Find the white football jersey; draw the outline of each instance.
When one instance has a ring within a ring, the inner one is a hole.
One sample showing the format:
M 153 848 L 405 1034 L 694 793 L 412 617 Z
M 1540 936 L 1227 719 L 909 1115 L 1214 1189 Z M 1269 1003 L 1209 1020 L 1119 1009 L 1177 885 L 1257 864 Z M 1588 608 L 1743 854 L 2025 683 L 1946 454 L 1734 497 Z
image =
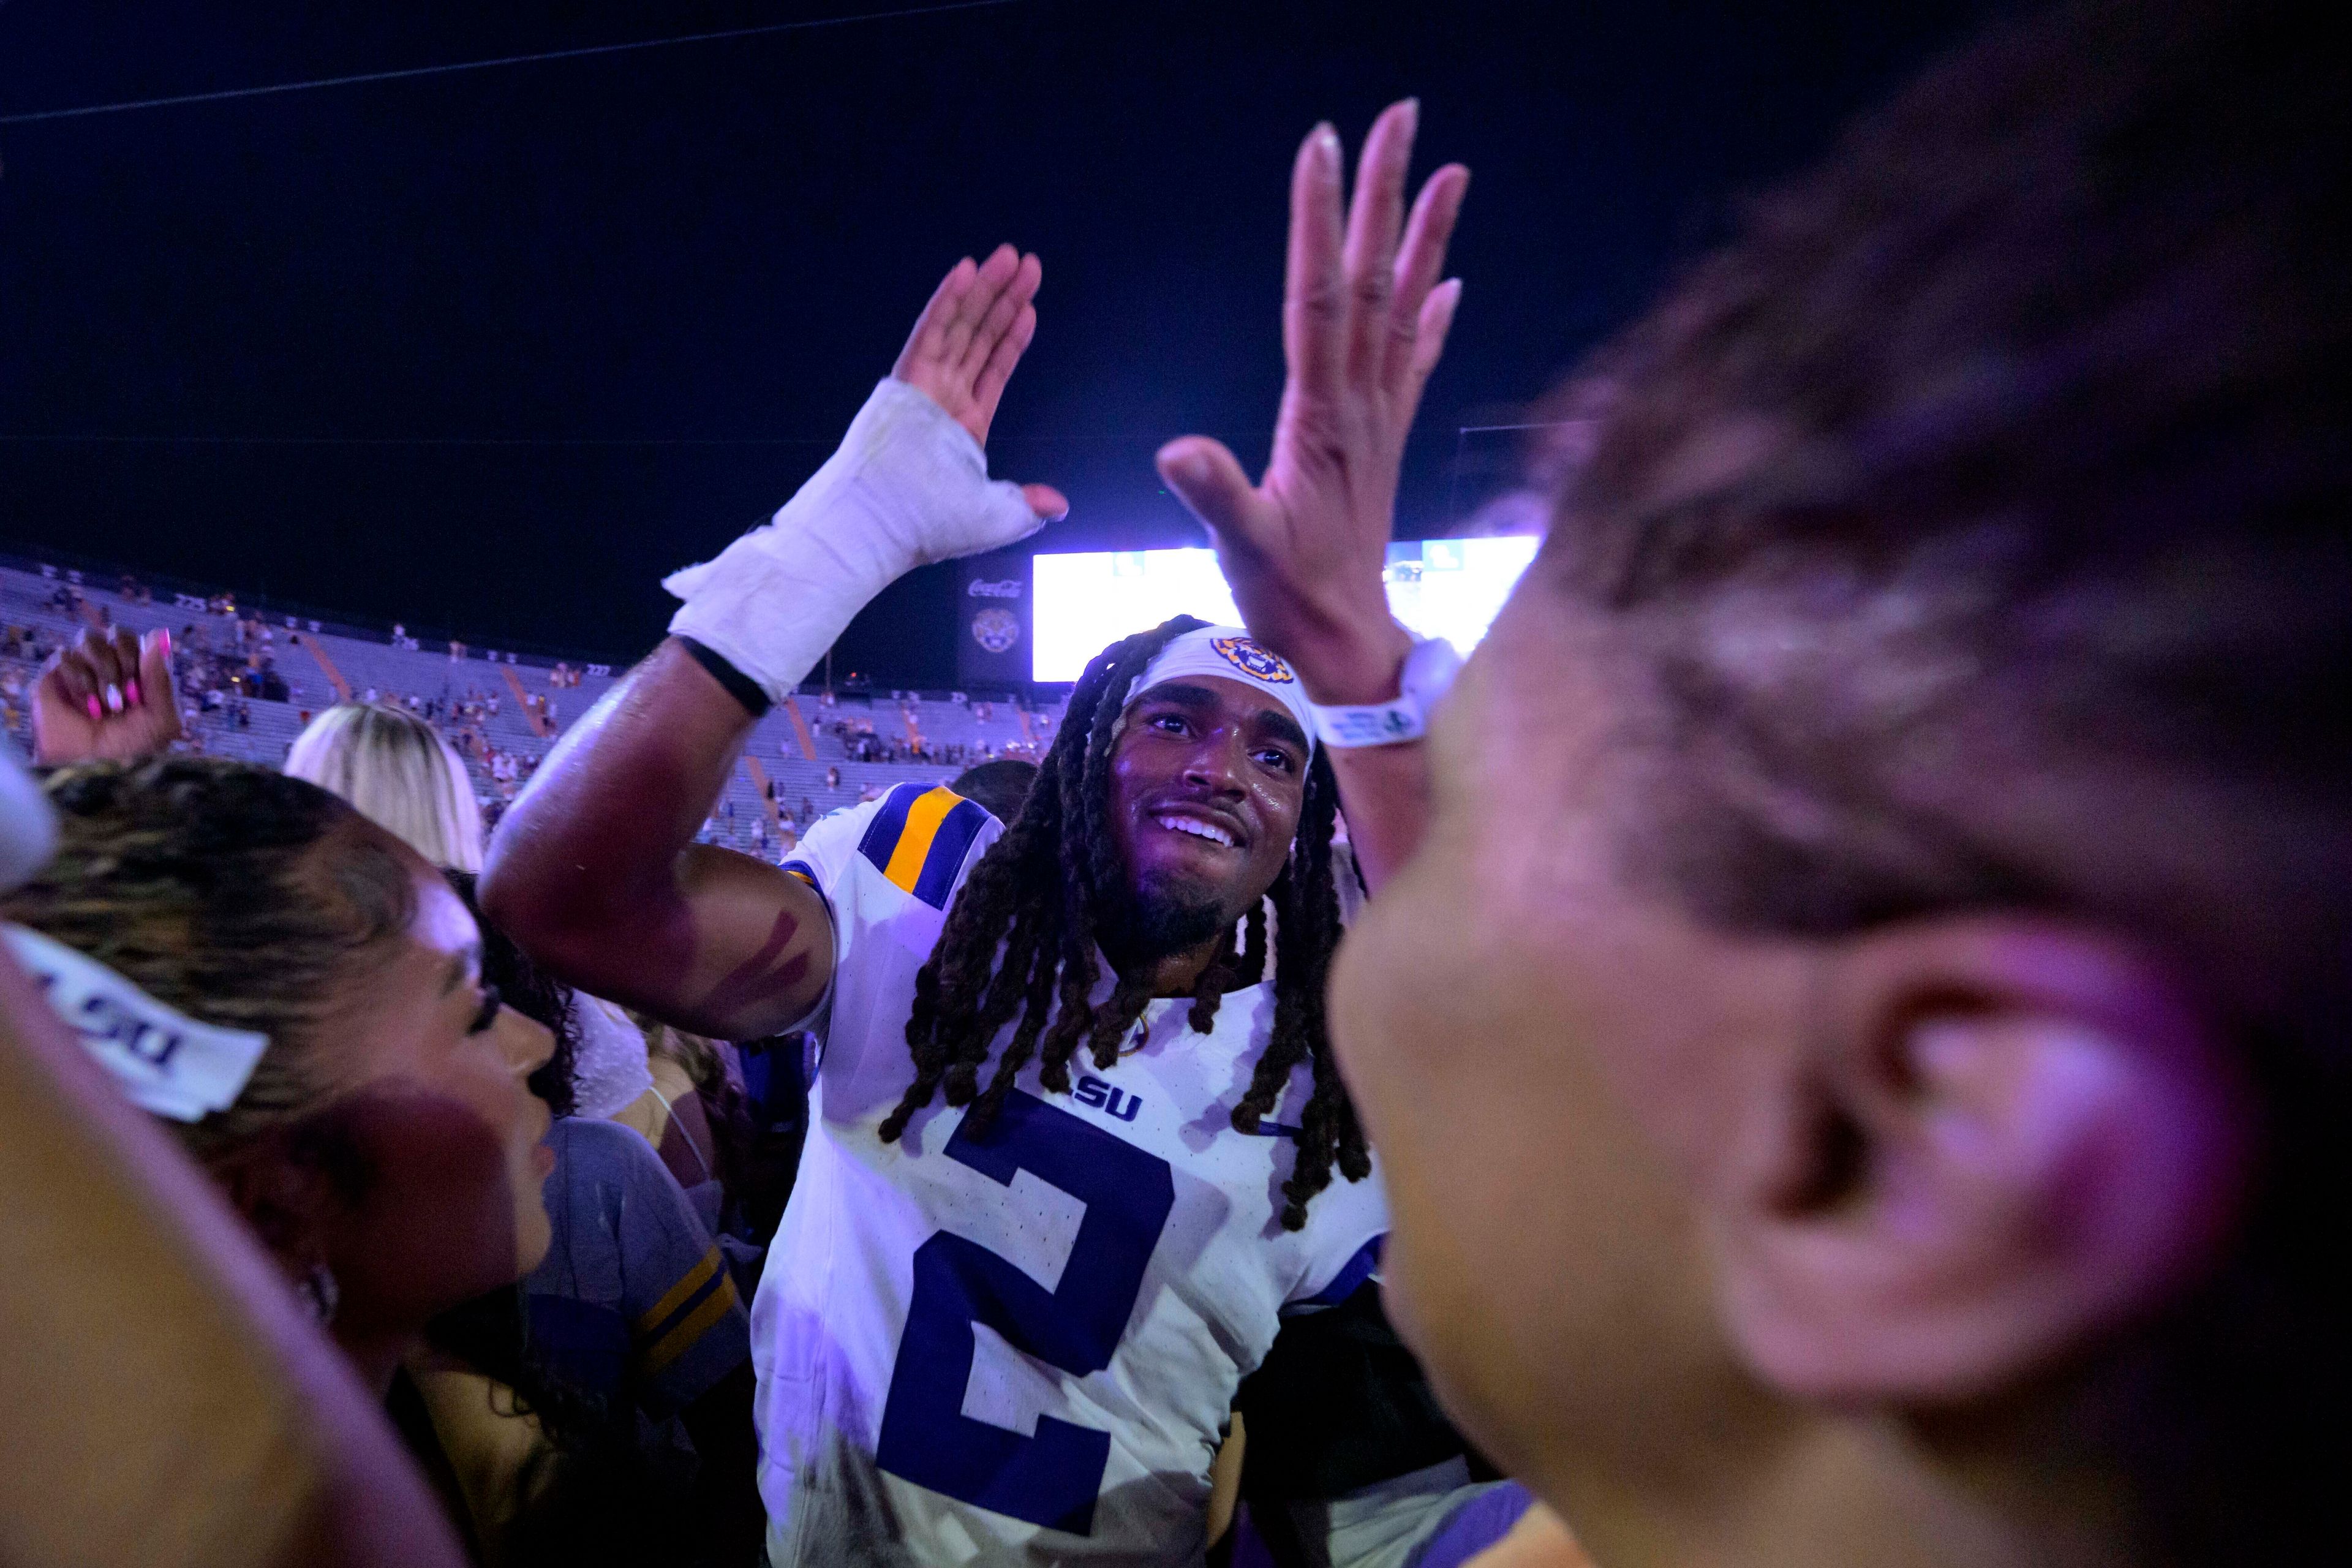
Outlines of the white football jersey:
M 818 887 L 831 907 L 836 953 L 831 993 L 814 1023 L 824 1046 L 797 1184 L 767 1258 L 752 1314 L 761 1474 L 773 1563 L 1083 1562 L 1185 1564 L 1202 1560 L 1209 1468 L 1238 1384 L 1269 1350 L 1283 1313 L 1339 1300 L 1372 1273 L 1387 1216 L 1378 1180 L 1339 1177 L 1309 1205 L 1303 1231 L 1280 1228 L 1281 1184 L 1292 1170 L 1292 1131 L 1312 1085 L 1303 1063 L 1261 1135 L 1240 1134 L 1229 1121 L 1272 1027 L 1271 984 L 1226 994 L 1209 1036 L 1189 1029 L 1189 999 L 1153 1002 L 1113 1068 L 1074 1061 L 1072 1094 L 1045 1091 L 1032 1060 L 992 1126 L 968 1133 L 963 1111 L 935 1100 L 893 1144 L 877 1135 L 914 1076 L 905 1033 L 916 982 L 967 872 L 1003 829 L 982 808 L 943 789 L 908 784 L 878 801 L 816 825 L 788 867 Z

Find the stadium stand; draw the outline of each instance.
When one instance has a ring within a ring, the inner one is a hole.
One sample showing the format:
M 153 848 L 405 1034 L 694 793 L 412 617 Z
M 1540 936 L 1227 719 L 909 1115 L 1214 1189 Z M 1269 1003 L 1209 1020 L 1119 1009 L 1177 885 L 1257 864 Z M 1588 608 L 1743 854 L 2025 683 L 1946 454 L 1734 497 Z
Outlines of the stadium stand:
M 459 749 L 479 797 L 493 816 L 555 743 L 565 723 L 585 712 L 612 688 L 613 674 L 599 664 L 421 642 L 401 628 L 373 632 L 352 624 L 238 611 L 234 595 L 167 594 L 143 587 L 134 575 L 80 570 L 12 556 L 0 560 L 0 721 L 30 753 L 30 690 L 43 658 L 89 626 L 171 631 L 189 747 L 278 766 L 310 717 L 339 700 L 338 689 L 419 710 Z M 1030 756 L 1050 741 L 1059 705 L 948 692 L 832 692 L 811 688 L 762 719 L 702 838 L 778 859 L 812 820 L 908 780 L 944 782 L 971 763 L 1000 756 Z

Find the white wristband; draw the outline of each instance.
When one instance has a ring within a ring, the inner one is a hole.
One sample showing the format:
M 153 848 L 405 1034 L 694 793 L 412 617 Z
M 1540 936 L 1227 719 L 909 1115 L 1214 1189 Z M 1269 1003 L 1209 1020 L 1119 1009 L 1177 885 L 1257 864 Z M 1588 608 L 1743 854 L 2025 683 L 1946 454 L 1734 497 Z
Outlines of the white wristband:
M 1043 526 L 1015 485 L 989 479 L 981 445 L 925 393 L 896 378 L 885 378 L 858 413 L 840 447 L 768 523 L 743 534 L 714 560 L 673 573 L 663 585 L 684 602 L 668 628 L 713 650 L 781 703 L 819 662 L 861 608 L 898 577 L 918 566 L 1013 543 Z
M 1400 697 L 1388 702 L 1370 705 L 1309 705 L 1318 738 L 1326 745 L 1339 750 L 1403 743 L 1424 737 L 1429 720 L 1462 667 L 1460 657 L 1445 639 L 1418 639 L 1402 665 Z

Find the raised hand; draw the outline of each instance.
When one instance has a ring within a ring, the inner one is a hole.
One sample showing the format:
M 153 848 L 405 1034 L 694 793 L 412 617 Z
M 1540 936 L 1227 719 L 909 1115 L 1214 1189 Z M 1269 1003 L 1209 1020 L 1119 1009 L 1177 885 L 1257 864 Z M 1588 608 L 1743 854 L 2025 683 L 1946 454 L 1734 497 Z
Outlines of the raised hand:
M 1450 163 L 1429 177 L 1406 217 L 1403 195 L 1418 120 L 1416 102 L 1395 103 L 1376 121 L 1361 154 L 1352 203 L 1343 217 L 1340 142 L 1328 123 L 1310 132 L 1294 163 L 1284 320 L 1287 376 L 1267 470 L 1254 487 L 1226 447 L 1206 437 L 1186 437 L 1163 447 L 1157 458 L 1162 479 L 1212 531 L 1222 567 L 1251 633 L 1291 660 L 1312 699 L 1325 704 L 1370 703 L 1392 699 L 1410 637 L 1389 615 L 1381 575 L 1404 444 L 1427 377 L 1438 361 L 1460 297 L 1460 280 L 1437 281 L 1469 176 L 1465 167 Z
M 893 376 L 922 391 L 984 446 L 1003 390 L 1035 332 L 1037 317 L 1034 300 L 1042 279 L 1042 266 L 1035 255 L 1020 255 L 1009 244 L 1001 246 L 982 264 L 965 257 L 943 279 L 919 319 L 892 371 Z M 1023 492 L 1038 516 L 1055 519 L 1068 511 L 1067 501 L 1048 485 L 1024 485 Z
M 131 761 L 162 752 L 184 733 L 172 674 L 169 632 L 160 628 L 137 638 L 128 629 L 118 628 L 109 635 L 86 629 L 75 642 L 50 658 L 35 684 L 33 704 L 36 762 L 46 764 L 96 760 Z

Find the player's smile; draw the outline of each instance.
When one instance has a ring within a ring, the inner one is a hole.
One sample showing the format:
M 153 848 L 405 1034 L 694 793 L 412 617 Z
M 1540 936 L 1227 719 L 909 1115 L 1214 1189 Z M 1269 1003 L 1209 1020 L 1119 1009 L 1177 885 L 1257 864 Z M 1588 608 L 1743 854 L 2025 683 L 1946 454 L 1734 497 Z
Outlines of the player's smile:
M 1169 803 L 1146 808 L 1146 818 L 1168 832 L 1187 836 L 1211 847 L 1226 850 L 1246 850 L 1253 837 L 1239 814 L 1202 803 Z

